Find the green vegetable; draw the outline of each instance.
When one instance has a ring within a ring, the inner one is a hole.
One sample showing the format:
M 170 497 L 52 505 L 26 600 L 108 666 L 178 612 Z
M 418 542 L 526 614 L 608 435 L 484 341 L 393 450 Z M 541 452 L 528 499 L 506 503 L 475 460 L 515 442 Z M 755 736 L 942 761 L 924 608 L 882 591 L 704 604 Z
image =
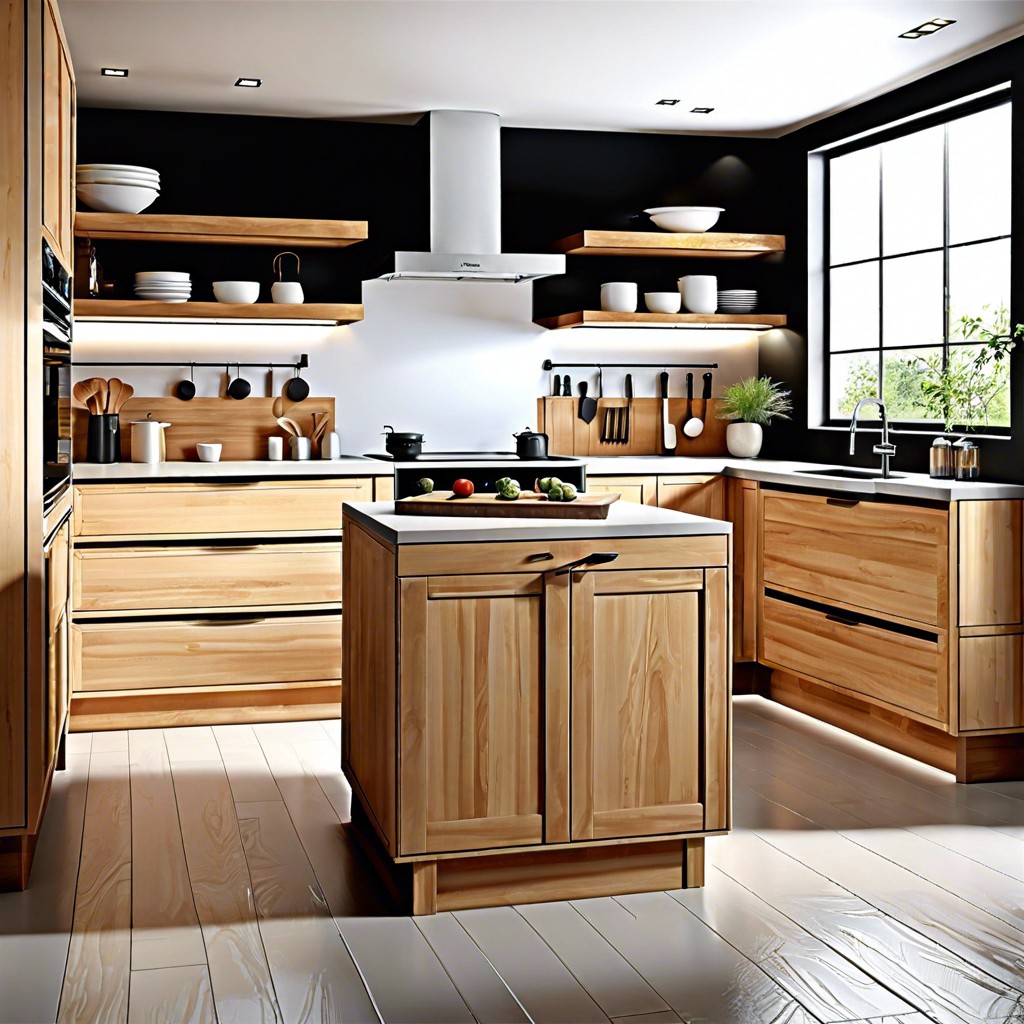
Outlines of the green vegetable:
M 434 483 L 432 479 L 424 477 L 417 481 L 417 486 L 422 493 L 427 494 L 432 492 L 434 487 Z
M 562 501 L 569 502 L 575 500 L 578 494 L 576 487 L 569 483 L 562 484 Z
M 562 481 L 556 477 L 552 477 L 547 479 L 550 481 L 549 486 L 549 492 L 552 487 L 562 487 Z
M 498 498 L 505 500 L 515 500 L 519 497 L 521 490 L 519 483 L 515 480 L 504 476 L 495 483 Z
M 562 501 L 564 493 L 563 488 L 560 484 L 550 486 L 547 493 L 548 501 Z
M 545 477 L 539 479 L 537 482 L 537 489 L 543 493 L 548 493 L 552 484 L 552 477 Z

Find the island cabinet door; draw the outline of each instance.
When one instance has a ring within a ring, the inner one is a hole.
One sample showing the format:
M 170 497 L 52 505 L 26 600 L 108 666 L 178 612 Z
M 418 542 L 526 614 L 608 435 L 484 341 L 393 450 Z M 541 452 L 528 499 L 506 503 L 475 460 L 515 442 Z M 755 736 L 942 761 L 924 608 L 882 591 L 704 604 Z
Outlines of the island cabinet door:
M 600 571 L 577 574 L 571 589 L 572 648 L 571 815 L 573 840 L 593 840 L 728 828 L 728 587 L 725 569 L 667 569 L 643 571 Z
M 400 624 L 400 693 L 401 723 L 400 848 L 403 855 L 539 844 L 543 837 L 543 798 L 541 760 L 543 753 L 544 577 L 540 574 L 505 574 L 407 578 L 401 581 Z

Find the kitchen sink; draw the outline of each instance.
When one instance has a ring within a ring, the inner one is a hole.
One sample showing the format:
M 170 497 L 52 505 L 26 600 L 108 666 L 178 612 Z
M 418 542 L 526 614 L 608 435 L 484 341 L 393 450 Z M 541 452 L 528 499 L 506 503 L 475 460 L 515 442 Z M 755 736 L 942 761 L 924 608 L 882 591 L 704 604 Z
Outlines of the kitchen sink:
M 881 471 L 857 469 L 842 467 L 828 467 L 814 470 L 796 470 L 798 474 L 841 478 L 846 479 L 868 479 L 873 480 L 888 479 L 893 480 L 906 478 L 901 474 L 890 474 L 888 478 L 883 478 Z

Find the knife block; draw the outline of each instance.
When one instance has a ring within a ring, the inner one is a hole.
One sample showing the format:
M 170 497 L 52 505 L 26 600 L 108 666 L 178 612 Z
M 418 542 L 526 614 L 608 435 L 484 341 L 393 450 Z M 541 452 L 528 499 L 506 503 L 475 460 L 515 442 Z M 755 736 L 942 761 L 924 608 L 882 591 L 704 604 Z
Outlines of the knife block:
M 626 398 L 598 398 L 598 413 L 589 425 L 578 417 L 579 397 L 542 397 L 538 399 L 538 428 L 549 436 L 549 454 L 577 456 L 645 456 L 662 454 L 662 400 L 657 398 L 634 398 L 630 404 Z M 705 402 L 698 398 L 689 403 L 692 413 L 704 419 L 704 430 L 697 438 L 689 438 L 683 434 L 682 427 L 687 410 L 687 400 L 683 398 L 669 398 L 669 419 L 676 429 L 676 444 L 673 454 L 681 456 L 723 456 L 727 454 L 725 434 L 729 421 L 715 418 L 721 401 L 713 398 Z M 605 409 L 630 407 L 629 440 L 626 444 L 601 442 Z

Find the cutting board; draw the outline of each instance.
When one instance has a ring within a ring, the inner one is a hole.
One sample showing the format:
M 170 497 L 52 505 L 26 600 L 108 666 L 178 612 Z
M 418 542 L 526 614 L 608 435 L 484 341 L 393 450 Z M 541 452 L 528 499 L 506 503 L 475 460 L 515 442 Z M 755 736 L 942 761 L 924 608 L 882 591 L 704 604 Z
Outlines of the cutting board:
M 513 501 L 503 500 L 492 494 L 476 494 L 463 498 L 455 498 L 452 491 L 436 491 L 429 494 L 402 499 L 395 502 L 395 513 L 402 515 L 480 517 L 586 519 L 607 519 L 609 506 L 620 498 L 618 493 L 595 494 L 580 494 L 573 502 L 549 502 L 544 495 L 534 492 L 522 492 L 520 498 Z

